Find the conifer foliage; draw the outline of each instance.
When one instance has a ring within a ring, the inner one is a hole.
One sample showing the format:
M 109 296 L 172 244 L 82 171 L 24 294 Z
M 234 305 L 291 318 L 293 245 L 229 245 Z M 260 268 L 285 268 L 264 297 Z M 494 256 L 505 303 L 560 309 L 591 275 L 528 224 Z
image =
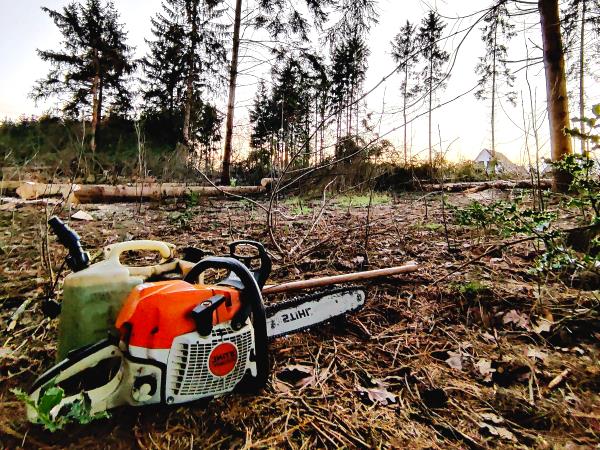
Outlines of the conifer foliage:
M 494 0 L 495 2 L 485 17 L 482 33 L 486 51 L 485 55 L 479 59 L 475 72 L 480 76 L 478 89 L 475 94 L 476 98 L 484 100 L 489 98 L 491 113 L 491 148 L 492 156 L 495 157 L 496 148 L 495 129 L 496 106 L 498 100 L 504 98 L 514 105 L 516 97 L 516 92 L 512 90 L 515 79 L 508 66 L 507 61 L 508 51 L 507 42 L 516 34 L 514 30 L 515 26 L 511 21 L 507 5 L 507 0 Z
M 219 128 L 222 119 L 210 101 L 224 84 L 223 74 L 226 58 L 224 41 L 226 36 L 226 26 L 220 22 L 224 11 L 220 1 L 194 0 L 166 0 L 163 4 L 163 11 L 152 19 L 152 32 L 154 39 L 148 41 L 149 51 L 142 61 L 143 75 L 143 97 L 145 101 L 144 112 L 147 119 L 162 122 L 163 127 L 171 130 L 170 143 L 183 142 L 190 151 L 194 150 L 205 154 L 206 160 L 210 160 L 216 150 L 215 144 L 220 138 Z
M 414 37 L 416 31 L 415 26 L 408 21 L 400 30 L 392 42 L 392 56 L 397 66 L 397 71 L 403 75 L 401 86 L 402 96 L 402 108 L 404 125 L 403 129 L 404 135 L 403 143 L 404 155 L 404 164 L 407 165 L 409 157 L 408 152 L 407 125 L 407 115 L 408 103 L 410 99 L 414 98 L 418 90 L 416 84 L 411 85 L 411 81 L 414 82 L 417 74 L 416 73 L 415 67 L 419 60 L 418 45 Z
M 430 11 L 422 21 L 418 34 L 418 42 L 421 49 L 421 55 L 423 59 L 423 65 L 421 73 L 422 87 L 428 98 L 428 112 L 429 162 L 431 169 L 433 165 L 432 124 L 432 118 L 433 104 L 435 97 L 435 93 L 445 87 L 445 82 L 449 75 L 444 70 L 444 65 L 449 59 L 449 54 L 442 48 L 441 41 L 443 32 L 445 25 L 439 15 L 434 11 Z
M 32 98 L 37 101 L 53 97 L 59 98 L 63 112 L 72 117 L 78 117 L 82 112 L 87 116 L 91 115 L 90 148 L 94 153 L 97 146 L 97 130 L 104 111 L 108 110 L 114 114 L 125 114 L 131 107 L 131 94 L 127 86 L 128 76 L 133 72 L 135 65 L 132 58 L 132 49 L 127 45 L 125 32 L 113 3 L 109 1 L 95 0 L 87 0 L 81 3 L 71 2 L 60 11 L 42 8 L 50 17 L 61 32 L 63 39 L 60 50 L 38 50 L 38 54 L 42 60 L 50 63 L 51 69 L 45 78 L 38 80 L 31 94 Z

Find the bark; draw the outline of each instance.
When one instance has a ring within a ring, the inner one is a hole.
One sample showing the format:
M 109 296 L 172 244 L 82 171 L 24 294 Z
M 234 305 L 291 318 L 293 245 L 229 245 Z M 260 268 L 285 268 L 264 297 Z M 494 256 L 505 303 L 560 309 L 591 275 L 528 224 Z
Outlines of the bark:
M 585 107 L 584 88 L 585 52 L 584 48 L 585 38 L 585 25 L 587 8 L 585 0 L 580 2 L 582 10 L 581 13 L 580 38 L 580 49 L 579 86 L 579 109 L 580 119 L 585 118 Z M 581 138 L 581 155 L 587 155 L 587 141 Z M 581 132 L 585 134 L 586 130 L 586 124 L 582 119 L 581 124 Z
M 187 11 L 187 20 L 192 26 L 190 39 L 191 45 L 188 57 L 188 72 L 186 80 L 186 98 L 184 108 L 183 139 L 184 143 L 188 149 L 188 151 L 192 149 L 191 128 L 191 114 L 193 99 L 193 84 L 195 76 L 195 60 L 197 33 L 197 4 L 192 4 Z
M 547 107 L 550 131 L 551 151 L 552 161 L 560 161 L 566 156 L 572 154 L 571 138 L 565 134 L 565 128 L 569 128 L 569 115 L 564 56 L 560 25 L 558 0 L 539 0 L 538 5 L 542 35 L 544 55 L 544 63 L 546 78 Z M 567 192 L 571 179 L 568 173 L 555 169 L 554 174 L 553 188 L 554 192 Z
M 238 61 L 240 38 L 241 12 L 242 6 L 242 0 L 236 0 L 233 40 L 232 53 L 229 82 L 229 94 L 227 110 L 226 129 L 224 149 L 221 179 L 221 184 L 226 185 L 230 185 L 230 169 L 232 149 L 233 126 L 235 103 L 235 97 L 238 68 Z
M 429 192 L 441 191 L 450 192 L 458 192 L 473 193 L 483 191 L 488 189 L 509 190 L 517 188 L 538 188 L 538 184 L 541 189 L 548 189 L 552 187 L 552 181 L 549 179 L 543 179 L 533 182 L 530 180 L 515 181 L 501 180 L 481 182 L 463 182 L 425 185 L 423 186 L 423 190 Z
M 92 116 L 90 136 L 90 149 L 93 155 L 95 154 L 97 145 L 97 128 L 100 121 L 101 109 L 101 81 L 98 58 L 98 53 L 97 49 L 94 49 L 94 63 L 96 70 L 92 83 Z
M 492 81 L 491 104 L 491 155 L 494 160 L 496 159 L 495 132 L 495 108 L 496 80 L 496 65 L 497 43 L 497 29 L 498 25 L 496 21 L 496 25 L 494 31 L 494 39 L 492 71 Z M 495 160 L 492 168 L 495 173 Z
M 434 172 L 433 171 L 433 161 L 432 138 L 432 103 L 433 89 L 432 84 L 433 80 L 433 60 L 430 61 L 429 84 L 429 97 L 428 120 L 429 156 L 430 174 L 430 178 L 433 179 Z
M 157 201 L 169 198 L 183 198 L 190 193 L 196 193 L 201 196 L 223 196 L 227 194 L 242 195 L 260 194 L 266 192 L 272 181 L 271 179 L 263 179 L 260 186 L 215 187 L 211 186 L 193 186 L 177 183 L 166 183 L 162 184 L 154 183 L 130 186 L 124 185 L 103 185 L 49 184 L 29 182 L 22 183 L 16 191 L 21 199 L 26 200 L 48 197 L 61 197 L 73 203 L 108 203 L 122 201 L 135 201 L 146 200 Z
M 408 164 L 408 160 L 407 137 L 407 116 L 406 112 L 407 108 L 408 84 L 408 61 L 405 64 L 405 74 L 403 94 L 403 105 L 404 135 L 404 165 L 407 166 Z

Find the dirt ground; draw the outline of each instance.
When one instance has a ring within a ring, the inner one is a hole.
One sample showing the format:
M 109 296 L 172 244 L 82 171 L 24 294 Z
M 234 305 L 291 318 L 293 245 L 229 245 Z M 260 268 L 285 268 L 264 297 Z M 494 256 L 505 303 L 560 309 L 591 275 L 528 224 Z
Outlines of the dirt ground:
M 41 257 L 43 224 L 48 216 L 43 206 L 30 206 L 0 213 L 0 448 L 9 448 L 307 448 L 323 447 L 334 448 L 598 448 L 600 441 L 600 384 L 598 299 L 595 293 L 571 289 L 564 280 L 538 279 L 527 272 L 538 252 L 531 242 L 492 253 L 471 264 L 464 264 L 491 249 L 501 238 L 449 223 L 447 243 L 439 197 L 407 194 L 370 208 L 340 205 L 327 208 L 312 232 L 312 219 L 320 210 L 286 206 L 288 218 L 279 218 L 276 231 L 278 243 L 289 251 L 303 235 L 308 236 L 294 255 L 276 255 L 271 282 L 390 266 L 413 260 L 422 265 L 420 272 L 367 283 L 367 305 L 343 325 L 330 325 L 274 341 L 271 346 L 272 373 L 268 388 L 256 395 L 228 395 L 204 404 L 139 408 L 121 407 L 109 418 L 51 433 L 26 422 L 23 407 L 9 389 L 27 386 L 54 361 L 57 321 L 44 318 L 39 305 L 49 276 Z M 254 238 L 274 250 L 266 231 L 264 212 L 249 203 L 204 200 L 181 216 L 181 205 L 86 205 L 84 209 L 96 218 L 90 222 L 70 222 L 92 254 L 108 244 L 128 239 L 160 239 L 183 247 L 192 245 L 225 254 L 227 242 L 241 238 Z M 53 266 L 59 266 L 65 252 L 51 235 L 48 242 Z M 450 203 L 463 204 L 470 200 L 462 194 L 451 194 Z M 25 301 L 25 311 L 13 322 L 12 317 Z M 62 210 L 61 217 L 66 218 L 76 210 Z

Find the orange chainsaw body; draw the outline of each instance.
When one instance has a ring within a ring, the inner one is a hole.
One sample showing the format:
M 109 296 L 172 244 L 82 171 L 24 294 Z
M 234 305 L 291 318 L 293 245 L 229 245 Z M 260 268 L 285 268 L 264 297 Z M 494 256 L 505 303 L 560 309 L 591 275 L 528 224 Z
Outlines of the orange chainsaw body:
M 195 323 L 190 313 L 198 304 L 216 295 L 223 295 L 227 299 L 216 308 L 213 314 L 213 325 L 230 321 L 240 308 L 240 291 L 231 287 L 199 284 L 195 285 L 179 280 L 141 284 L 133 289 L 126 300 L 117 318 L 116 325 L 121 334 L 121 338 L 130 345 L 150 349 L 170 349 L 173 341 L 177 337 L 195 330 Z

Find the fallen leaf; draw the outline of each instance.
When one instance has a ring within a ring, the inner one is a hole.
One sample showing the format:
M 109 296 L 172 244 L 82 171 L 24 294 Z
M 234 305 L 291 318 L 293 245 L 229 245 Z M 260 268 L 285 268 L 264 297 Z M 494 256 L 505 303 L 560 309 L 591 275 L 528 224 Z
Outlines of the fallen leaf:
M 75 220 L 88 221 L 93 221 L 94 217 L 88 213 L 82 210 L 80 210 L 71 216 L 71 219 Z
M 482 338 L 487 341 L 492 343 L 496 341 L 495 337 L 491 334 L 487 332 L 483 332 L 481 335 Z
M 448 354 L 450 357 L 444 361 L 452 368 L 458 370 L 462 370 L 462 358 L 460 353 L 449 351 Z
M 289 365 L 277 374 L 277 378 L 282 382 L 293 387 L 298 388 L 314 385 L 318 378 L 313 367 L 301 365 Z
M 531 347 L 528 347 L 526 354 L 527 357 L 531 358 L 536 359 L 536 358 L 542 361 L 543 361 L 547 358 L 548 354 L 539 350 L 539 349 Z
M 515 310 L 511 310 L 504 315 L 502 320 L 504 324 L 513 323 L 518 326 L 527 330 L 530 330 L 530 322 L 528 317 L 519 313 Z
M 479 424 L 481 431 L 487 431 L 491 435 L 496 436 L 516 443 L 516 439 L 513 433 L 507 429 L 503 427 L 494 426 L 489 424 L 485 422 L 480 422 Z
M 387 384 L 381 381 L 382 380 L 373 379 L 371 380 L 376 386 L 367 388 L 360 386 L 357 387 L 360 398 L 372 404 L 379 404 L 385 406 L 396 403 L 397 399 L 396 395 L 392 393 L 387 390 Z
M 537 323 L 533 323 L 533 324 L 532 328 L 535 333 L 540 334 L 543 332 L 549 332 L 551 329 L 552 324 L 554 323 L 545 318 L 541 318 Z
M 495 424 L 499 424 L 504 422 L 503 418 L 495 414 L 491 413 L 483 413 L 482 412 L 481 417 L 484 421 Z
M 491 361 L 486 359 L 480 359 L 475 365 L 477 368 L 479 372 L 483 377 L 484 381 L 488 382 L 492 381 L 492 377 L 494 372 L 496 372 L 496 369 L 492 368 L 491 363 Z
M 365 258 L 362 256 L 357 256 L 352 260 L 355 264 L 360 265 L 364 262 Z

